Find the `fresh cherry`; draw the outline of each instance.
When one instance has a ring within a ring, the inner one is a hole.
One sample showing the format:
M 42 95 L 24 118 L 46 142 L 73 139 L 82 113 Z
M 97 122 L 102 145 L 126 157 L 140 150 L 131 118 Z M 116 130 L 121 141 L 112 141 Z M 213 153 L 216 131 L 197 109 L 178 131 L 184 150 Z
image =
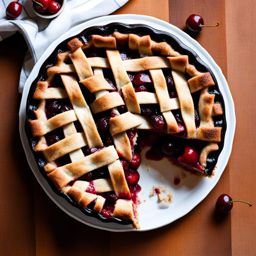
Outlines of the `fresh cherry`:
M 136 169 L 140 166 L 141 162 L 141 158 L 139 154 L 138 153 L 134 153 L 134 154 L 131 161 L 129 163 L 130 167 L 134 169 Z
M 12 3 L 11 1 L 7 7 L 6 12 L 6 16 L 11 19 L 15 19 L 16 18 L 20 15 L 22 11 L 22 7 L 21 3 L 20 3 L 17 1 L 13 1 Z
M 217 213 L 222 214 L 227 214 L 232 209 L 234 201 L 235 202 L 239 202 L 244 203 L 250 206 L 252 206 L 252 204 L 248 202 L 239 200 L 234 200 L 227 194 L 221 194 L 218 198 L 216 202 L 215 208 Z
M 199 157 L 198 153 L 194 148 L 190 147 L 185 147 L 183 155 L 178 158 L 178 162 L 179 161 L 186 164 L 194 166 L 196 165 L 199 159 Z
M 55 14 L 60 10 L 61 6 L 57 1 L 52 0 L 49 5 L 48 10 L 51 14 Z
M 33 5 L 36 11 L 40 13 L 45 13 L 47 11 L 52 0 L 33 0 Z
M 162 115 L 152 115 L 151 118 L 151 123 L 154 128 L 159 130 L 164 129 L 165 125 L 165 121 Z
M 186 27 L 188 31 L 188 32 L 195 33 L 199 33 L 202 29 L 204 27 L 215 27 L 219 26 L 219 23 L 217 23 L 214 25 L 205 25 L 202 16 L 201 16 L 197 14 L 193 14 L 189 16 L 186 21 Z

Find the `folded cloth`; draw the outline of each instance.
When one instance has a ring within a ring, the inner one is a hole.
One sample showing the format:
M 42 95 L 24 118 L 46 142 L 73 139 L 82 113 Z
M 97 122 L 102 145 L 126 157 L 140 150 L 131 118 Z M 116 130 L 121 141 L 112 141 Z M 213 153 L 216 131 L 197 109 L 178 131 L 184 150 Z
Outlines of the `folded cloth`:
M 19 92 L 22 92 L 26 80 L 33 66 L 49 45 L 53 41 L 72 27 L 92 18 L 110 14 L 128 2 L 130 0 L 68 0 L 64 9 L 59 16 L 52 20 L 43 19 L 36 16 L 32 8 L 32 0 L 25 0 L 21 1 L 23 8 L 21 16 L 14 20 L 7 20 L 5 12 L 6 8 L 12 0 L 0 0 L 0 41 L 18 31 L 22 33 L 27 43 L 29 50 L 25 58 L 20 77 Z

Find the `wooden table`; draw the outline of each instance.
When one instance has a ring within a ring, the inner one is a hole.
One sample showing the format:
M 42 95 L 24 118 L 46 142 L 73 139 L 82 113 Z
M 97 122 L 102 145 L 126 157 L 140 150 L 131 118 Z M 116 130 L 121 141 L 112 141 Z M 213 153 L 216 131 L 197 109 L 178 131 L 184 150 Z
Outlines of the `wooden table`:
M 0 255 L 55 255 L 109 255 L 113 256 L 126 255 L 205 255 L 210 256 L 247 255 L 256 255 L 256 205 L 250 208 L 245 205 L 236 205 L 229 216 L 223 222 L 216 222 L 212 216 L 213 209 L 217 196 L 224 192 L 231 194 L 233 198 L 245 199 L 255 204 L 256 158 L 255 154 L 256 138 L 256 132 L 253 127 L 256 123 L 255 84 L 256 37 L 254 30 L 256 22 L 256 11 L 253 0 L 225 0 L 169 0 L 132 0 L 116 13 L 133 13 L 151 15 L 170 22 L 182 28 L 188 15 L 192 13 L 200 13 L 207 23 L 221 22 L 219 28 L 205 28 L 198 40 L 210 53 L 222 69 L 228 80 L 236 106 L 237 126 L 232 154 L 228 165 L 219 183 L 205 200 L 188 215 L 172 224 L 158 230 L 142 233 L 133 233 L 119 234 L 106 232 L 90 228 L 75 221 L 62 212 L 45 194 L 32 175 L 26 162 L 24 153 L 20 144 L 18 132 L 18 117 L 19 97 L 17 90 L 19 74 L 26 48 L 25 43 L 20 35 L 14 36 L 0 43 L 0 78 L 2 91 L 0 95 L 0 108 L 1 114 L 0 131 L 0 170 L 1 174 L 0 183 Z

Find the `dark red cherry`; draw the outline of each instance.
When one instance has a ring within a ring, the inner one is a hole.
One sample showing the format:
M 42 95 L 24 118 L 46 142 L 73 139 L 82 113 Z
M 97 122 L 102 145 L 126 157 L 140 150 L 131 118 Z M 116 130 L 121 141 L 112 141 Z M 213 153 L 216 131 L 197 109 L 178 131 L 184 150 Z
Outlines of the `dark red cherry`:
M 135 92 L 139 92 L 148 91 L 145 85 L 142 85 L 135 87 Z
M 61 8 L 60 2 L 59 4 L 57 1 L 52 0 L 49 5 L 48 10 L 51 14 L 56 14 Z
M 212 25 L 205 25 L 202 16 L 197 14 L 193 14 L 189 16 L 186 21 L 186 27 L 187 31 L 193 33 L 191 34 L 196 34 L 200 32 L 201 31 L 203 27 L 215 27 L 219 26 L 219 25 L 218 21 L 216 24 Z
M 233 203 L 235 202 L 239 202 L 244 203 L 250 206 L 252 206 L 252 204 L 248 202 L 239 200 L 234 200 L 227 194 L 221 194 L 218 198 L 216 202 L 215 209 L 217 213 L 222 214 L 227 214 L 233 207 Z
M 118 198 L 114 192 L 107 192 L 106 194 L 105 192 L 103 196 L 107 199 L 105 200 L 108 200 L 108 202 L 113 203 L 115 203 L 116 202 Z
M 99 129 L 102 133 L 106 133 L 109 129 L 109 123 L 107 118 L 101 118 L 97 121 L 97 125 Z
M 203 16 L 201 16 L 197 14 L 193 14 L 189 16 L 186 21 L 186 26 L 188 30 L 194 33 L 199 33 L 201 31 L 202 27 L 203 24 L 204 26 L 204 21 L 202 17 Z
M 161 146 L 161 149 L 162 153 L 168 156 L 172 156 L 173 155 L 177 152 L 176 148 L 177 148 L 174 144 L 173 142 L 168 141 L 164 142 Z
M 194 148 L 190 147 L 185 147 L 183 155 L 178 158 L 178 162 L 179 161 L 186 164 L 193 166 L 195 166 L 197 163 L 199 159 L 199 157 L 198 153 Z
M 129 166 L 127 161 L 123 160 L 121 160 L 122 165 L 125 173 L 127 173 L 129 170 Z
M 225 194 L 221 194 L 218 198 L 216 202 L 215 208 L 217 212 L 221 213 L 225 213 L 229 212 L 232 208 L 233 207 L 233 203 L 232 199 L 229 195 Z
M 40 13 L 45 13 L 47 10 L 50 4 L 50 2 L 53 0 L 33 0 L 33 5 L 35 10 Z
M 94 153 L 100 150 L 100 148 L 93 147 L 91 148 L 87 148 L 86 151 L 86 155 L 89 155 Z
M 136 86 L 144 85 L 146 83 L 150 83 L 152 82 L 150 76 L 147 74 L 143 73 L 139 73 L 135 75 L 133 79 L 133 82 L 135 85 Z
M 128 184 L 134 186 L 132 185 L 136 185 L 138 183 L 140 176 L 138 172 L 136 171 L 130 171 L 126 177 Z
M 139 154 L 138 153 L 134 153 L 134 154 L 131 161 L 129 163 L 130 167 L 134 169 L 136 169 L 140 166 L 141 162 L 141 158 Z
M 11 1 L 7 7 L 6 12 L 6 16 L 11 19 L 15 19 L 16 18 L 21 14 L 22 10 L 22 6 L 19 2 L 15 1 L 12 2 Z
M 162 115 L 152 115 L 151 118 L 151 123 L 154 128 L 159 130 L 164 129 L 165 125 L 165 121 Z

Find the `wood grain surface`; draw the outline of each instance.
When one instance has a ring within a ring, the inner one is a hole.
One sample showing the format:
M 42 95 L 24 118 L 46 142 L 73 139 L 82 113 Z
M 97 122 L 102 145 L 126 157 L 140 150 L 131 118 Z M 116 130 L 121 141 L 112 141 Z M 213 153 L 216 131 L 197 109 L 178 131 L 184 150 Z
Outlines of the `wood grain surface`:
M 112 233 L 91 228 L 81 224 L 63 213 L 45 194 L 32 175 L 26 162 L 24 153 L 20 144 L 18 130 L 18 116 L 19 96 L 17 91 L 19 74 L 26 49 L 25 42 L 19 34 L 0 42 L 0 82 L 2 90 L 0 97 L 1 120 L 0 125 L 0 170 L 1 174 L 0 183 L 0 255 L 36 255 L 40 256 L 71 255 L 106 255 L 117 256 L 122 255 L 151 256 L 166 255 L 203 256 L 256 255 L 256 238 L 255 234 L 256 226 L 256 205 L 250 208 L 245 205 L 235 205 L 231 214 L 221 221 L 217 221 L 213 216 L 214 205 L 218 195 L 225 192 L 231 194 L 233 198 L 248 200 L 255 204 L 256 198 L 255 180 L 256 156 L 255 158 L 256 133 L 254 129 L 256 122 L 256 108 L 254 90 L 256 83 L 254 65 L 256 57 L 255 45 L 256 41 L 254 30 L 256 22 L 256 12 L 254 0 L 189 0 L 130 0 L 128 4 L 115 13 L 131 13 L 149 15 L 168 21 L 183 29 L 187 16 L 193 13 L 199 13 L 204 17 L 205 23 L 212 24 L 220 21 L 220 27 L 204 29 L 197 39 L 213 57 L 227 78 L 235 102 L 237 121 L 237 126 L 232 155 L 228 165 L 220 181 L 207 198 L 183 218 L 165 227 L 150 232 L 128 233 Z

